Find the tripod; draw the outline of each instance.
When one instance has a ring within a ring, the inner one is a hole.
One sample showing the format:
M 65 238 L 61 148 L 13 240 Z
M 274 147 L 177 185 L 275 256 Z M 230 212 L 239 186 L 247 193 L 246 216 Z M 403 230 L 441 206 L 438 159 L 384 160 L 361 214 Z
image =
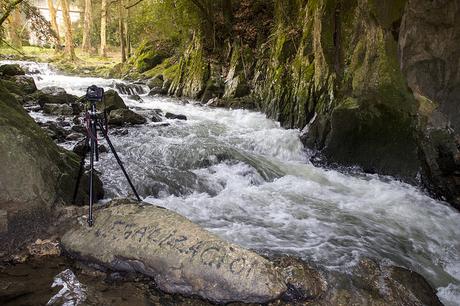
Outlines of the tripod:
M 92 212 L 93 208 L 93 190 L 94 160 L 98 161 L 99 159 L 98 141 L 97 136 L 98 130 L 100 130 L 108 145 L 122 171 L 134 193 L 138 201 L 142 201 L 141 200 L 116 151 L 111 141 L 108 136 L 107 127 L 107 119 L 104 112 L 104 119 L 105 127 L 101 120 L 102 120 L 96 110 L 96 102 L 101 102 L 103 98 L 103 89 L 94 85 L 89 88 L 88 89 L 86 97 L 90 104 L 90 111 L 86 110 L 85 116 L 86 134 L 84 153 L 81 159 L 79 171 L 73 197 L 73 203 L 75 203 L 82 174 L 83 176 L 86 154 L 89 152 L 90 159 L 89 180 L 88 186 L 89 190 L 89 208 L 88 223 L 91 228 L 93 224 L 93 216 Z M 100 90 L 102 94 L 100 93 L 95 97 L 90 94 L 90 90 Z

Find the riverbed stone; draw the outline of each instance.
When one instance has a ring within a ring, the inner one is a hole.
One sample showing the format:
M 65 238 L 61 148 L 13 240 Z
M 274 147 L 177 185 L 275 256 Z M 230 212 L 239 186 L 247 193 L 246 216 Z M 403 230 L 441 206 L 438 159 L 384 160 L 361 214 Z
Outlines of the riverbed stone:
M 46 114 L 61 116 L 70 116 L 74 114 L 73 108 L 70 106 L 66 104 L 45 104 L 43 107 L 43 112 Z
M 145 119 L 142 115 L 135 113 L 135 112 L 128 109 L 116 109 L 118 110 L 111 111 L 109 117 L 108 122 L 110 125 L 121 126 L 127 124 L 131 125 L 142 124 L 146 123 L 146 117 Z
M 25 71 L 21 68 L 19 64 L 5 64 L 0 66 L 0 76 L 8 76 L 25 75 Z
M 136 271 L 152 277 L 160 289 L 167 292 L 188 295 L 197 295 L 212 301 L 222 303 L 234 301 L 263 303 L 277 298 L 287 289 L 281 273 L 271 262 L 255 253 L 221 239 L 173 211 L 151 205 L 143 205 L 123 200 L 112 204 L 107 207 L 94 212 L 95 225 L 91 228 L 84 225 L 73 228 L 62 237 L 62 244 L 69 253 L 81 259 L 94 261 L 113 270 Z
M 30 94 L 34 93 L 37 89 L 34 79 L 32 77 L 23 75 L 16 75 L 11 78 L 12 82 L 13 80 L 17 86 L 26 94 Z
M 108 112 L 119 109 L 127 109 L 127 107 L 124 102 L 123 100 L 115 90 L 110 89 L 105 92 L 103 102 L 97 104 L 97 109 L 101 111 L 105 109 Z

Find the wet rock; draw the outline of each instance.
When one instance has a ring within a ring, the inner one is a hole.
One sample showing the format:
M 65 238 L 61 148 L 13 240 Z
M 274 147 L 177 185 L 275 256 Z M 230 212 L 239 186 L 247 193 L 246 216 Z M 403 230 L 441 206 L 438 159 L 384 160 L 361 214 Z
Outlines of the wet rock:
M 110 125 L 121 126 L 127 124 L 133 125 L 146 123 L 146 119 L 141 115 L 134 112 L 128 109 L 116 109 L 118 110 L 111 111 L 109 117 L 108 122 Z
M 168 111 L 165 115 L 166 118 L 169 119 L 188 120 L 186 116 L 181 114 L 177 115 L 169 112 Z
M 24 94 L 31 94 L 38 90 L 37 89 L 34 79 L 32 77 L 23 75 L 17 75 L 11 78 L 11 80 L 15 82 L 15 83 L 21 90 Z
M 283 296 L 283 300 L 291 302 L 316 301 L 322 298 L 328 289 L 328 285 L 325 277 L 312 267 L 305 262 L 292 256 L 284 256 L 273 259 L 273 263 L 280 268 L 287 284 L 288 289 Z
M 129 131 L 126 129 L 116 129 L 111 133 L 114 135 L 121 136 L 125 136 L 129 134 Z
M 78 97 L 67 93 L 64 88 L 53 86 L 48 86 L 50 87 L 45 87 L 31 95 L 42 107 L 46 104 L 66 104 L 70 105 L 78 100 Z
M 19 64 L 5 64 L 0 66 L 0 76 L 6 76 L 11 77 L 9 76 L 25 75 L 25 71 L 21 68 Z
M 347 290 L 342 289 L 338 290 L 332 290 L 329 301 L 335 305 L 347 301 L 348 305 L 360 302 L 361 304 L 376 305 L 426 305 L 441 306 L 442 304 L 436 295 L 436 291 L 432 288 L 422 276 L 415 272 L 403 268 L 381 264 L 367 258 L 363 258 L 354 270 L 351 279 L 352 283 L 352 287 Z
M 58 242 L 56 241 L 52 241 L 48 239 L 43 240 L 39 239 L 37 239 L 34 243 L 30 244 L 27 248 L 29 252 L 30 255 L 35 256 L 41 257 L 46 256 L 58 256 L 61 254 L 61 250 Z
M 108 153 L 108 150 L 106 146 L 104 145 L 99 145 L 98 147 L 99 153 Z
M 254 98 L 250 96 L 244 96 L 246 97 L 234 98 L 214 98 L 209 100 L 206 104 L 206 106 L 213 107 L 222 107 L 236 109 L 245 109 L 254 110 L 258 109 L 258 106 L 256 102 L 255 98 Z
M 136 101 L 140 103 L 144 102 L 143 101 L 143 100 L 139 95 L 135 94 L 136 95 L 129 95 L 128 98 L 129 99 Z
M 71 133 L 57 123 L 52 121 L 45 122 L 47 123 L 42 124 L 42 127 L 47 133 L 51 138 L 59 142 L 64 142 L 65 138 Z
M 82 157 L 87 153 L 88 149 L 86 146 L 86 142 L 85 139 L 83 139 L 76 143 L 74 147 L 73 146 L 72 151 L 78 155 L 78 156 Z
M 70 133 L 70 134 L 66 136 L 66 140 L 71 141 L 79 140 L 80 139 L 84 137 L 85 135 L 78 133 Z
M 112 90 L 109 90 L 105 92 L 104 96 L 103 103 L 101 103 L 97 104 L 97 109 L 101 111 L 105 109 L 108 112 L 119 109 L 127 109 L 127 107 L 124 102 L 123 100 L 116 91 Z
M 141 85 L 137 84 L 131 84 L 119 83 L 115 83 L 114 87 L 118 90 L 117 91 L 124 95 L 130 95 L 143 94 L 145 93 L 143 88 Z
M 161 116 L 158 112 L 154 112 L 151 114 L 151 118 L 152 122 L 162 122 L 163 120 Z
M 86 127 L 82 125 L 77 125 L 77 124 L 71 127 L 71 131 L 73 131 L 77 133 L 84 134 L 86 135 Z
M 43 112 L 46 114 L 55 115 L 59 115 L 70 116 L 74 114 L 72 107 L 66 104 L 45 104 L 43 107 Z
M 159 88 L 161 89 L 163 87 L 164 79 L 162 75 L 158 75 L 148 80 L 146 84 L 150 89 Z
M 188 295 L 198 295 L 206 299 L 222 303 L 233 301 L 264 303 L 277 298 L 287 289 L 280 273 L 269 261 L 254 253 L 222 240 L 174 212 L 150 205 L 141 206 L 125 200 L 95 212 L 95 224 L 92 229 L 85 226 L 74 227 L 62 237 L 63 247 L 77 258 L 93 261 L 117 271 L 136 271 L 152 277 L 159 288 L 167 292 L 173 292 Z

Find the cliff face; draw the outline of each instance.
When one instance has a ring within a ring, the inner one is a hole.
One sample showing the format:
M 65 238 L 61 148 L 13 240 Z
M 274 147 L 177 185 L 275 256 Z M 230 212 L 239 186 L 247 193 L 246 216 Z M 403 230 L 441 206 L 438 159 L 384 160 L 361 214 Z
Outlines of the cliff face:
M 303 144 L 317 152 L 315 159 L 331 165 L 358 166 L 367 172 L 391 175 L 415 184 L 420 173 L 425 185 L 454 204 L 460 205 L 460 159 L 454 129 L 458 132 L 460 113 L 458 98 L 460 93 L 459 40 L 460 7 L 455 0 L 436 1 L 420 0 L 399 1 L 353 0 L 349 1 L 331 0 L 290 0 L 286 1 L 274 1 L 270 35 L 258 38 L 256 44 L 245 43 L 241 37 L 230 37 L 221 56 L 211 55 L 203 49 L 199 35 L 195 35 L 187 50 L 176 63 L 168 61 L 148 72 L 149 76 L 161 74 L 170 86 L 169 94 L 190 96 L 219 106 L 250 107 L 256 100 L 258 108 L 281 123 L 284 127 L 301 129 Z

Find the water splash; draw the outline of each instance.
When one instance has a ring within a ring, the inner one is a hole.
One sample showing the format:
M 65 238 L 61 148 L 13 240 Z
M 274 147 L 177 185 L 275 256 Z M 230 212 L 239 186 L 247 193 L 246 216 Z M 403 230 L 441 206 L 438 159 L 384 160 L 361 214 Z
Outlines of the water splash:
M 48 302 L 47 305 L 77 306 L 85 302 L 87 297 L 86 290 L 85 286 L 80 283 L 73 272 L 69 269 L 67 269 L 55 276 L 52 287 L 62 286 L 59 292 L 52 297 Z

